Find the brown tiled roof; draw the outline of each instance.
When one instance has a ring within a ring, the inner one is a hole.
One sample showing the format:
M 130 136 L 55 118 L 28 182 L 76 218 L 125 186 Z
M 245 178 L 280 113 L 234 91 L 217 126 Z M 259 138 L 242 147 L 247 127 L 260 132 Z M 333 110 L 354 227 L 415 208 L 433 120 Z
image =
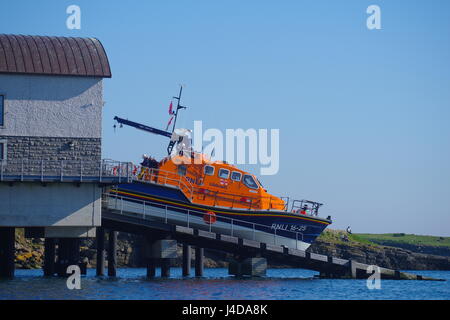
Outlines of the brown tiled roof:
M 10 73 L 75 76 L 100 77 L 111 77 L 111 71 L 106 53 L 100 41 L 94 38 L 53 37 L 45 36 L 32 36 L 4 34 L 0 34 L 0 73 Z

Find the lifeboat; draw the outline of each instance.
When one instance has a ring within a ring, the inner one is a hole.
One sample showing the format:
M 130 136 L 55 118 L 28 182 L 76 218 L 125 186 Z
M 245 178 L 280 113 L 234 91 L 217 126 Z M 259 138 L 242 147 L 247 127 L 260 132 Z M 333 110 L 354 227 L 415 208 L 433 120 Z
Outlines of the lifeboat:
M 224 161 L 213 161 L 206 155 L 195 151 L 190 146 L 187 129 L 175 129 L 171 132 L 158 129 L 118 117 L 114 117 L 121 126 L 125 125 L 170 138 L 168 149 L 168 155 L 159 161 L 145 155 L 140 166 L 133 166 L 134 179 L 132 183 L 119 184 L 108 192 L 129 204 L 127 211 L 135 210 L 138 215 L 145 211 L 146 217 L 153 219 L 160 219 L 187 226 L 242 238 L 304 250 L 316 239 L 331 222 L 331 217 L 324 218 L 319 216 L 320 203 L 308 200 L 291 200 L 286 197 L 278 197 L 269 193 L 254 175 Z M 179 105 L 181 96 L 181 89 L 175 113 L 175 122 L 179 110 L 185 107 Z

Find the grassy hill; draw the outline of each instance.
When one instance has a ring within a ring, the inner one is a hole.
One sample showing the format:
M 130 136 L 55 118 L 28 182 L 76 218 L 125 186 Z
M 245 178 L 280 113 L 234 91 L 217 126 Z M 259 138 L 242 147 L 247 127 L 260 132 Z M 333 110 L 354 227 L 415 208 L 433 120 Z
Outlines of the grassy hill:
M 324 241 L 332 243 L 340 243 L 345 242 L 347 243 L 373 245 L 371 246 L 382 245 L 397 246 L 402 247 L 406 245 L 421 247 L 439 247 L 443 249 L 450 249 L 450 237 L 431 236 L 425 235 L 419 235 L 400 233 L 370 234 L 364 233 L 352 234 L 348 234 L 344 231 L 340 230 L 327 229 L 322 233 L 318 239 Z M 347 237 L 344 241 L 343 237 Z
M 387 233 L 385 234 L 357 234 L 356 236 L 361 239 L 371 242 L 381 244 L 385 244 L 390 243 L 391 245 L 396 243 L 399 244 L 404 244 L 418 246 L 428 246 L 448 248 L 450 249 L 450 237 L 429 236 L 423 235 L 419 235 L 400 233 Z
M 326 229 L 316 240 L 311 246 L 309 250 L 315 253 L 330 255 L 345 259 L 352 259 L 359 262 L 369 264 L 373 264 L 393 269 L 414 270 L 450 270 L 450 255 L 449 238 L 432 237 L 411 235 L 395 234 L 386 235 L 382 234 L 349 234 L 345 231 L 341 230 Z M 436 243 L 440 243 L 439 247 Z
M 344 231 L 328 229 L 317 240 L 321 242 L 326 242 L 332 244 L 340 244 L 347 243 L 348 245 L 359 246 L 365 245 L 373 249 L 380 248 L 383 246 L 395 247 L 404 249 L 419 253 L 446 256 L 450 257 L 450 237 L 431 236 L 400 233 L 372 234 L 348 234 Z

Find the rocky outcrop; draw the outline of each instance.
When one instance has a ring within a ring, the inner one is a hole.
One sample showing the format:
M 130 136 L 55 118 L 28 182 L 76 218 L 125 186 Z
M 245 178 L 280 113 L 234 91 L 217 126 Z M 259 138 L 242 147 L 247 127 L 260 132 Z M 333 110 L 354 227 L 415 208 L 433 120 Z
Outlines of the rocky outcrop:
M 43 241 L 40 239 L 26 239 L 24 236 L 23 229 L 17 229 L 15 238 L 16 240 L 15 244 L 16 256 L 15 262 L 17 268 L 30 269 L 41 268 L 43 261 L 44 248 L 43 250 Z
M 344 231 L 328 230 L 320 237 L 316 241 L 308 250 L 315 253 L 330 255 L 340 258 L 354 260 L 362 263 L 371 264 L 393 269 L 408 270 L 450 270 L 450 257 L 420 253 L 402 248 L 381 245 L 362 240 L 355 235 L 347 235 Z M 42 268 L 43 258 L 43 239 L 24 239 L 23 230 L 19 229 L 16 233 L 16 268 Z M 117 259 L 118 267 L 145 267 L 143 241 L 140 236 L 123 233 L 119 233 Z M 231 255 L 213 251 L 205 250 L 205 268 L 227 267 Z M 83 239 L 81 243 L 80 254 L 89 267 L 96 267 L 96 245 L 94 239 Z M 173 266 L 182 266 L 182 247 L 178 245 L 178 258 L 173 260 Z M 288 267 L 280 265 L 273 265 L 269 267 Z M 192 250 L 193 259 L 196 253 Z
M 394 269 L 407 270 L 450 270 L 450 257 L 426 254 L 415 252 L 401 248 L 389 246 L 385 246 L 363 241 L 356 236 L 348 235 L 343 231 L 334 230 L 330 230 L 316 240 L 308 250 L 315 253 L 330 255 L 340 258 L 347 259 L 352 259 L 358 262 Z
M 408 251 L 419 253 L 427 254 L 429 255 L 446 256 L 450 257 L 450 248 L 442 246 L 436 246 L 416 244 L 412 244 L 392 241 L 386 240 L 370 240 L 373 242 L 380 245 L 384 246 L 395 247 L 405 249 Z

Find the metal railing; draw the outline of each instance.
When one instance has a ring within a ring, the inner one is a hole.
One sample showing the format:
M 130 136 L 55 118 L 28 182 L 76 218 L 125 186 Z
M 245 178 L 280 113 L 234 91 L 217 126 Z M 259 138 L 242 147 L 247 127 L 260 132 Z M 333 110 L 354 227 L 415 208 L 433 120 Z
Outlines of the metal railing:
M 239 233 L 239 237 L 251 240 L 257 240 L 258 233 L 264 233 L 270 235 L 272 241 L 267 243 L 277 245 L 281 245 L 286 238 L 295 242 L 295 248 L 298 249 L 298 241 L 304 241 L 304 233 L 288 230 L 279 230 L 270 226 L 222 216 L 218 215 L 215 216 L 216 221 L 213 223 L 208 223 L 203 220 L 206 212 L 190 209 L 182 209 L 178 207 L 152 201 L 142 200 L 135 202 L 137 200 L 130 197 L 122 196 L 112 193 L 104 193 L 103 196 L 104 205 L 122 215 L 131 216 L 141 216 L 143 220 L 151 218 L 158 218 L 166 223 L 176 224 L 170 221 L 178 220 L 177 225 L 191 227 L 195 226 L 196 228 L 211 232 L 217 231 L 217 222 L 225 222 L 220 226 L 226 235 L 235 236 Z M 179 218 L 183 213 L 186 216 L 181 220 L 174 218 Z M 200 226 L 198 222 L 204 222 Z M 108 199 L 113 201 L 108 203 Z M 249 236 L 242 237 L 243 234 Z M 246 227 L 246 230 L 241 229 Z
M 306 200 L 293 200 L 291 208 L 289 210 L 289 197 L 280 197 L 285 203 L 283 208 L 277 209 L 272 205 L 279 205 L 279 201 L 272 203 L 273 199 L 271 196 L 265 196 L 255 197 L 244 195 L 233 194 L 221 191 L 208 190 L 204 187 L 194 186 L 188 178 L 177 173 L 154 168 L 150 168 L 143 166 L 134 166 L 133 173 L 133 178 L 138 181 L 150 183 L 154 183 L 166 185 L 168 184 L 179 188 L 187 198 L 194 202 L 199 199 L 208 201 L 210 206 L 215 206 L 220 205 L 232 209 L 262 210 L 263 201 L 270 210 L 283 211 L 295 214 L 301 215 L 318 216 L 318 211 L 309 210 L 305 213 L 303 213 L 295 207 L 295 203 L 302 202 Z
M 165 185 L 169 184 L 179 188 L 185 195 L 185 196 L 191 200 L 193 199 L 193 192 L 194 188 L 191 182 L 184 176 L 179 175 L 173 172 L 163 170 L 154 168 L 149 168 L 142 166 L 134 166 L 133 171 L 133 179 L 142 182 L 163 184 Z
M 114 178 L 119 182 L 131 182 L 133 178 L 133 164 L 129 162 L 123 162 L 106 159 L 97 161 L 93 160 L 37 160 L 21 159 L 19 160 L 9 160 L 0 163 L 0 181 L 9 180 L 18 180 L 23 181 L 32 179 L 44 181 L 49 180 L 56 180 L 60 181 L 69 180 L 76 180 L 81 182 L 86 179 L 90 179 L 94 178 L 100 182 L 105 178 Z

